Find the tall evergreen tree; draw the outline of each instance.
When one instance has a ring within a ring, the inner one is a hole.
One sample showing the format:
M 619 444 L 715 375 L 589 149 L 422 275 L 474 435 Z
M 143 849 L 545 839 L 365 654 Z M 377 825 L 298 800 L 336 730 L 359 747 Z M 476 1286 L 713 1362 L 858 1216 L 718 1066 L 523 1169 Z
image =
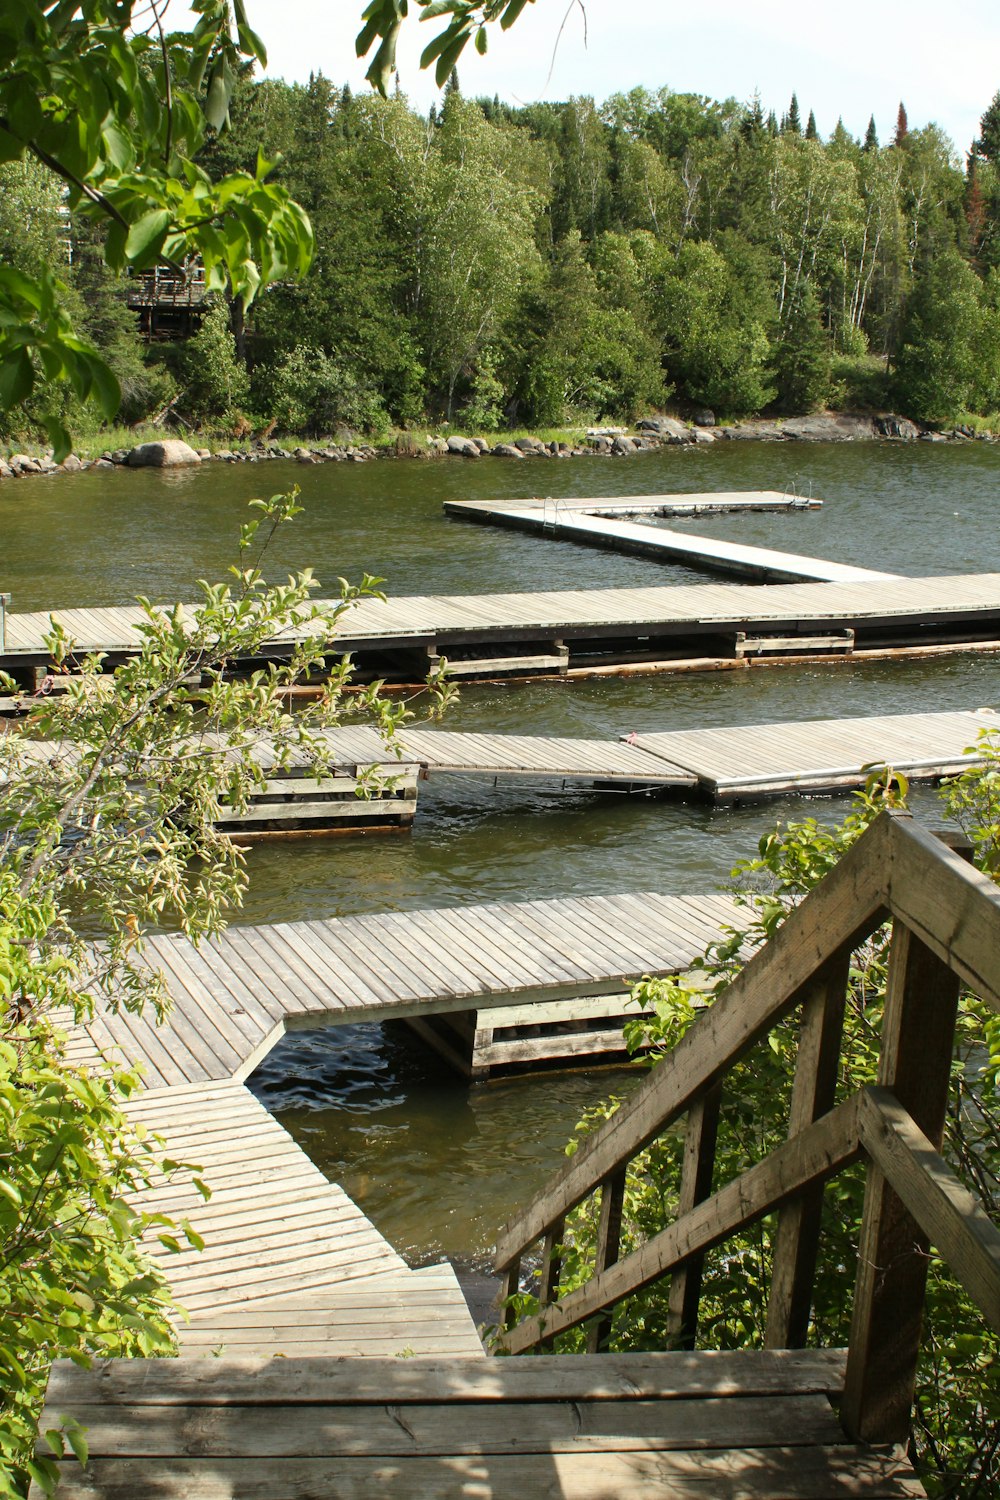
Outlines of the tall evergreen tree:
M 808 119 L 805 134 L 806 139 L 813 140 L 818 140 L 819 136 L 815 114 L 811 108 Z
M 792 93 L 789 109 L 786 118 L 786 130 L 791 134 L 801 135 L 802 131 L 799 107 L 796 93 Z
M 1000 162 L 1000 91 L 998 91 L 980 120 L 980 136 L 973 144 L 972 149 L 974 153 L 992 162 Z
M 863 144 L 863 150 L 869 153 L 878 150 L 879 144 L 874 117 L 873 113 L 870 117 Z
M 767 116 L 766 129 L 769 136 L 773 137 L 777 137 L 779 133 L 779 123 L 775 113 L 772 109 Z
M 749 104 L 743 108 L 740 123 L 740 131 L 743 138 L 749 140 L 760 136 L 764 130 L 764 118 L 760 95 L 756 90 Z
M 900 101 L 897 114 L 897 121 L 894 142 L 895 145 L 900 146 L 906 139 L 909 132 L 907 115 L 904 103 Z

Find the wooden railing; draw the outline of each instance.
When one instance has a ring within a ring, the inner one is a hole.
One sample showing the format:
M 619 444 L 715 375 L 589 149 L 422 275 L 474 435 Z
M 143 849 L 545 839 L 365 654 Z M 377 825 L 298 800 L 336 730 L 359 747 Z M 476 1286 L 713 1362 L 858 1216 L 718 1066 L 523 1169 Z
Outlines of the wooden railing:
M 589 1350 L 606 1346 L 613 1307 L 640 1289 L 668 1275 L 672 1344 L 694 1348 L 704 1254 L 764 1216 L 778 1211 L 766 1329 L 768 1348 L 800 1347 L 806 1339 L 815 1276 L 824 1183 L 859 1158 L 868 1162 L 842 1417 L 849 1435 L 872 1442 L 902 1442 L 908 1429 L 917 1366 L 929 1244 L 935 1246 L 994 1329 L 1000 1331 L 1000 1233 L 941 1157 L 959 994 L 963 984 L 1000 1012 L 1000 889 L 906 815 L 885 813 L 876 820 L 827 877 L 810 892 L 634 1094 L 578 1151 L 499 1237 L 496 1258 L 509 1296 L 518 1289 L 522 1256 L 542 1241 L 538 1313 L 502 1330 L 500 1347 L 513 1354 L 550 1347 L 556 1335 L 586 1323 Z M 799 1040 L 786 1141 L 736 1179 L 713 1191 L 716 1131 L 726 1071 L 794 1010 L 800 1010 Z M 887 920 L 893 925 L 877 1084 L 835 1105 L 850 957 Z M 637 1249 L 619 1260 L 625 1174 L 632 1157 L 686 1114 L 687 1120 L 677 1218 Z M 569 1212 L 595 1191 L 600 1192 L 596 1263 L 590 1280 L 559 1297 L 558 1251 Z

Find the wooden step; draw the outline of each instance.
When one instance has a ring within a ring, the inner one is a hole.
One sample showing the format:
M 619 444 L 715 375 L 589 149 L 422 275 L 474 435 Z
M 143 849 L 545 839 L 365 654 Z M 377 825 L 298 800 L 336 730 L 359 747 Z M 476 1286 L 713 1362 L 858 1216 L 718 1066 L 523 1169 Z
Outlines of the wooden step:
M 59 1496 L 122 1500 L 156 1496 L 158 1500 L 302 1500 L 321 1495 L 353 1500 L 378 1496 L 490 1500 L 518 1496 L 573 1500 L 766 1500 L 845 1496 L 918 1497 L 924 1493 L 903 1456 L 845 1442 L 828 1397 L 842 1381 L 843 1358 L 835 1352 L 780 1352 L 572 1356 L 495 1360 L 194 1359 L 98 1362 L 88 1371 L 60 1361 L 53 1369 L 41 1430 L 69 1415 L 87 1427 L 90 1456 L 85 1473 L 71 1458 L 62 1461 Z

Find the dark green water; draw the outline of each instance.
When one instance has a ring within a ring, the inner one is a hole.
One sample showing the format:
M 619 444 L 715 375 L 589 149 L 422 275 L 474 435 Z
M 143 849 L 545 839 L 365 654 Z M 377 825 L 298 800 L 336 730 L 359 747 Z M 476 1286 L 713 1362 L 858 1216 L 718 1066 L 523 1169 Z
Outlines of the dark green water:
M 907 574 L 1000 570 L 1000 450 L 986 445 L 726 445 L 714 450 L 668 450 L 627 461 L 372 463 L 365 465 L 209 465 L 173 474 L 106 472 L 0 485 L 0 587 L 14 592 L 13 609 L 126 602 L 137 592 L 191 598 L 193 578 L 218 576 L 229 560 L 247 499 L 299 482 L 306 508 L 274 559 L 274 572 L 310 564 L 323 582 L 376 571 L 396 594 L 632 585 L 694 579 L 688 570 L 443 520 L 441 500 L 492 496 L 577 495 L 797 487 L 826 501 L 823 511 L 780 516 L 744 515 L 682 523 L 687 529 Z M 730 810 L 442 777 L 423 786 L 413 834 L 281 844 L 255 850 L 246 920 L 262 921 L 479 901 L 656 888 L 673 892 L 714 889 L 778 816 L 839 817 L 844 802 L 823 798 Z M 584 1074 L 466 1088 L 395 1030 L 357 1027 L 285 1042 L 256 1074 L 255 1085 L 329 1175 L 343 1184 L 400 1249 L 418 1259 L 438 1251 L 474 1258 L 490 1244 L 494 1228 L 548 1174 L 583 1107 L 614 1088 L 629 1088 L 635 1075 Z M 448 727 L 572 735 L 980 706 L 1000 698 L 1000 661 L 959 656 L 935 661 L 465 688 Z

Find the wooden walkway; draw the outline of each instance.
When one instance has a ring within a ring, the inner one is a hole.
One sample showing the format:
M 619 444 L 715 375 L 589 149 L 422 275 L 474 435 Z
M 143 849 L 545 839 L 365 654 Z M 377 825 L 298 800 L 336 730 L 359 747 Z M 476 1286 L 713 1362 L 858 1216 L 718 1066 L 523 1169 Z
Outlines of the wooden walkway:
M 846 582 L 885 580 L 896 575 L 797 554 L 688 534 L 629 520 L 625 516 L 644 515 L 648 518 L 716 513 L 731 510 L 786 510 L 807 508 L 810 502 L 775 492 L 749 492 L 745 495 L 733 494 L 647 497 L 644 501 L 633 496 L 605 501 L 558 500 L 486 501 L 444 502 L 448 517 L 515 529 L 555 540 L 587 545 L 668 562 L 681 562 L 694 569 L 766 583 L 815 581 Z
M 482 1348 L 462 1293 L 449 1264 L 412 1271 L 340 1187 L 329 1181 L 245 1086 L 231 1082 L 147 1090 L 131 1098 L 125 1110 L 132 1122 L 161 1137 L 170 1159 L 194 1165 L 212 1191 L 206 1203 L 186 1167 L 160 1178 L 132 1201 L 135 1208 L 187 1220 L 206 1242 L 203 1250 L 170 1251 L 160 1243 L 156 1226 L 146 1232 L 145 1246 L 161 1268 L 190 1322 L 177 1321 L 181 1351 L 214 1355 L 224 1348 L 236 1353 L 377 1356 L 431 1353 L 441 1357 L 482 1355 Z
M 331 1495 L 340 1500 L 512 1500 L 710 1500 L 809 1500 L 813 1497 L 918 1497 L 925 1494 L 900 1454 L 847 1443 L 829 1403 L 843 1385 L 843 1356 L 834 1351 L 574 1355 L 522 1360 L 371 1360 L 222 1358 L 215 1361 L 99 1361 L 88 1371 L 63 1361 L 53 1368 L 43 1426 L 72 1414 L 86 1429 L 90 1456 L 86 1473 L 70 1458 L 60 1464 L 59 1500 L 314 1500 Z
M 800 637 L 799 651 L 827 651 L 809 643 L 837 631 L 852 630 L 854 652 L 920 650 L 941 645 L 981 647 L 1000 643 L 1000 574 L 760 585 L 734 583 L 452 596 L 420 596 L 358 601 L 341 620 L 336 648 L 353 655 L 360 674 L 412 681 L 426 673 L 428 663 L 445 656 L 455 669 L 484 676 L 586 670 L 632 663 L 665 666 L 732 661 L 739 635 L 762 640 Z M 113 660 L 137 651 L 142 612 L 133 607 L 69 608 L 7 615 L 0 666 L 23 676 L 44 672 L 49 657 L 44 644 L 52 612 L 82 651 L 104 651 Z M 302 632 L 290 629 L 268 647 L 268 653 L 280 658 Z M 525 659 L 520 667 L 509 666 L 511 656 Z
M 109 1049 L 144 1067 L 147 1087 L 157 1091 L 247 1078 L 287 1030 L 473 1010 L 619 993 L 643 976 L 682 973 L 737 914 L 732 899 L 724 895 L 674 896 L 643 894 L 476 905 L 263 926 L 230 926 L 221 936 L 197 947 L 177 934 L 149 937 L 143 960 L 162 972 L 174 1007 L 163 1027 L 125 1012 L 115 1015 L 105 1009 L 70 1034 L 73 1059 L 92 1062 Z
M 967 753 L 983 730 L 1000 731 L 1000 715 L 993 709 L 974 711 L 805 721 L 637 735 L 630 743 L 654 756 L 662 754 L 671 767 L 679 763 L 697 776 L 699 788 L 718 801 L 791 792 L 837 790 L 863 785 L 871 765 L 887 765 L 915 780 L 934 780 L 958 773 L 981 761 Z
M 586 514 L 605 517 L 643 515 L 654 517 L 692 517 L 738 512 L 792 512 L 822 508 L 822 500 L 776 491 L 737 491 L 732 492 L 688 493 L 651 495 L 539 498 L 442 502 L 446 515 L 458 519 L 491 523 L 495 514 L 521 512 L 532 516 L 540 507 L 546 516 Z
M 1000 714 L 986 707 L 980 710 L 786 722 L 679 731 L 630 733 L 620 738 L 621 758 L 603 741 L 402 729 L 397 739 L 406 768 L 417 767 L 422 775 L 451 773 L 585 782 L 598 787 L 695 791 L 714 800 L 771 795 L 786 791 L 830 791 L 863 785 L 870 765 L 888 765 L 915 780 L 936 780 L 979 763 L 968 753 L 982 730 L 1000 730 Z M 373 729 L 327 730 L 322 737 L 334 761 L 355 768 L 385 763 L 385 747 Z

